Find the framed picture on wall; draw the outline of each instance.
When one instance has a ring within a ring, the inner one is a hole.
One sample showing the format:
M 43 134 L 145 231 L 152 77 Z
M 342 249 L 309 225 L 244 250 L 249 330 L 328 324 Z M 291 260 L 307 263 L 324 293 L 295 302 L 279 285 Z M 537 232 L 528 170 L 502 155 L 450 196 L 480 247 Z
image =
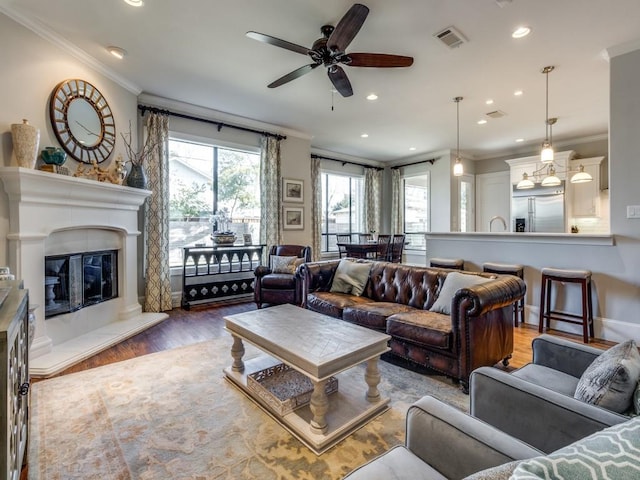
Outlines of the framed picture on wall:
M 303 193 L 304 184 L 303 180 L 299 180 L 286 178 L 283 178 L 283 185 L 282 189 L 283 193 L 283 202 L 298 202 L 302 203 L 304 200 L 304 191 Z
M 304 212 L 303 208 L 299 207 L 283 207 L 283 229 L 290 230 L 302 230 L 304 227 Z

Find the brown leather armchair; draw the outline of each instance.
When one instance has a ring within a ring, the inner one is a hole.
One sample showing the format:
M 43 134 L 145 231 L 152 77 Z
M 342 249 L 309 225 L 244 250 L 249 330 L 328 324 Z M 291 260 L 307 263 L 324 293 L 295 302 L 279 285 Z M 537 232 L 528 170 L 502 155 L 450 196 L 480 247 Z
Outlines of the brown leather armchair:
M 300 281 L 296 276 L 294 270 L 289 273 L 274 272 L 272 269 L 274 261 L 272 257 L 293 256 L 303 259 L 305 263 L 311 261 L 311 247 L 298 245 L 275 245 L 270 248 L 268 266 L 259 266 L 255 269 L 254 292 L 254 300 L 258 308 L 262 308 L 262 304 L 270 304 L 275 305 L 288 303 L 299 305 L 302 303 L 301 293 L 302 289 Z

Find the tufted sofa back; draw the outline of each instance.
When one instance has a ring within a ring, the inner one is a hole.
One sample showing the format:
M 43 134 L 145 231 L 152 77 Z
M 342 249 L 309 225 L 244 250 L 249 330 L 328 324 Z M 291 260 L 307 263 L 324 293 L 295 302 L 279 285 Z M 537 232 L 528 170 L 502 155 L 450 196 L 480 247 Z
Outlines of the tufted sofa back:
M 409 266 L 395 263 L 381 262 L 374 262 L 371 269 L 368 282 L 363 295 L 376 301 L 400 303 L 419 309 L 429 309 L 435 301 L 446 276 L 446 272 L 423 267 Z
M 405 304 L 415 308 L 429 310 L 437 298 L 449 270 L 386 262 L 358 259 L 357 263 L 372 263 L 368 281 L 362 296 L 367 297 L 375 301 Z M 330 260 L 304 264 L 301 274 L 305 279 L 303 299 L 306 293 L 316 291 L 326 291 L 330 289 L 333 276 L 340 260 Z M 463 272 L 470 275 L 478 275 L 489 278 L 496 276 L 479 272 Z

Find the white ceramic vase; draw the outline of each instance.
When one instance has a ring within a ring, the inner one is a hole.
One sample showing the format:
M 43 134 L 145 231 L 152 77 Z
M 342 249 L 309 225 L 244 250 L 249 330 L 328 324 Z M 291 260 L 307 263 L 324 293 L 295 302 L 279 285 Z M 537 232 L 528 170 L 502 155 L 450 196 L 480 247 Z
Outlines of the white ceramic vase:
M 11 127 L 14 153 L 19 167 L 34 168 L 37 160 L 38 151 L 40 136 L 39 130 L 35 127 L 29 124 L 27 119 L 23 119 L 23 124 L 12 124 Z

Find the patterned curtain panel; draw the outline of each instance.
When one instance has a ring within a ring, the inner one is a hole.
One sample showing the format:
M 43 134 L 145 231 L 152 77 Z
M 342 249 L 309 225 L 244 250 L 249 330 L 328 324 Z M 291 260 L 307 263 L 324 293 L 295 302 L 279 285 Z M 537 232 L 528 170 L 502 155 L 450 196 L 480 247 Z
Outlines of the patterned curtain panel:
M 391 209 L 391 234 L 403 234 L 403 216 L 401 210 L 401 185 L 400 170 L 396 168 L 391 170 L 392 194 Z
M 148 188 L 154 193 L 148 198 L 145 213 L 145 228 L 146 240 L 145 251 L 146 267 L 145 290 L 145 303 L 144 310 L 148 312 L 158 312 L 170 310 L 172 306 L 169 260 L 169 183 L 168 160 L 168 114 L 151 113 L 146 120 L 147 139 L 155 146 L 147 164 Z
M 322 240 L 321 234 L 322 230 L 322 187 L 321 182 L 320 159 L 316 158 L 311 158 L 311 184 L 312 200 L 311 211 L 312 233 L 312 260 L 316 261 L 320 259 L 321 244 Z
M 263 256 L 263 263 L 267 262 L 268 250 L 273 245 L 281 244 L 280 216 L 281 182 L 281 177 L 280 140 L 276 138 L 266 136 L 262 136 L 261 149 L 260 182 L 261 192 L 261 218 L 260 243 L 267 244 Z
M 382 178 L 382 172 L 375 168 L 365 168 L 364 187 L 364 205 L 365 233 L 372 232 L 380 232 L 380 227 L 381 184 Z

